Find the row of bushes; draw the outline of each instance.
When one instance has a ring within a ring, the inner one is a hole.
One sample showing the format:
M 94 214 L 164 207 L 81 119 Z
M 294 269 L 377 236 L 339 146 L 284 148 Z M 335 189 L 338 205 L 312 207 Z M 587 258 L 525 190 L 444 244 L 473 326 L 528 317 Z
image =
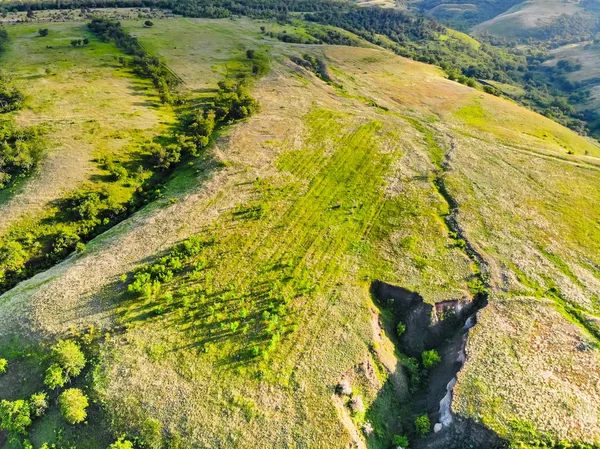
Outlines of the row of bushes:
M 94 18 L 88 25 L 89 29 L 105 42 L 112 41 L 126 54 L 133 56 L 132 62 L 135 72 L 141 76 L 152 79 L 154 86 L 158 91 L 162 102 L 168 104 L 175 103 L 176 99 L 171 90 L 179 83 L 179 79 L 155 57 L 149 56 L 143 49 L 137 39 L 126 32 L 122 28 L 120 22 L 111 20 L 104 18 Z

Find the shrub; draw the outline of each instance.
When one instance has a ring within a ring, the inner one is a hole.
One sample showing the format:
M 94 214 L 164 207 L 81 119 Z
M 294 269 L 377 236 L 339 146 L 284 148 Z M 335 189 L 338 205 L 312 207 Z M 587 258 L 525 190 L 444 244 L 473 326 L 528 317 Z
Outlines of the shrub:
M 0 403 L 0 429 L 5 430 L 10 434 L 17 435 L 23 435 L 27 433 L 26 428 L 32 423 L 29 402 L 22 400 L 11 401 L 3 400 Z
M 144 23 L 144 26 L 147 27 L 152 27 L 154 25 L 152 21 L 148 20 L 147 19 Z
M 67 380 L 62 368 L 57 364 L 52 364 L 46 371 L 44 380 L 44 384 L 52 390 L 56 389 L 56 388 L 64 386 Z
M 133 445 L 131 441 L 121 438 L 107 448 L 109 449 L 133 449 Z
M 440 356 L 436 350 L 432 349 L 433 350 L 426 351 L 422 353 L 422 361 L 424 368 L 429 369 L 437 365 L 441 360 Z
M 403 435 L 394 435 L 392 442 L 393 446 L 397 447 L 406 448 L 409 446 L 409 441 L 407 437 Z
M 48 35 L 49 34 L 49 30 L 46 28 L 42 28 L 38 30 L 38 33 L 40 37 L 44 37 Z
M 401 322 L 399 322 L 396 328 L 397 336 L 400 337 L 405 333 L 406 329 L 406 325 Z
M 76 424 L 84 421 L 87 416 L 86 410 L 89 404 L 88 399 L 80 389 L 76 388 L 71 388 L 64 391 L 59 397 L 58 403 L 63 417 L 71 424 Z
M 8 362 L 6 359 L 2 358 L 0 358 L 0 375 L 5 374 L 7 371 Z
M 415 423 L 416 431 L 418 435 L 423 436 L 429 433 L 431 425 L 430 422 L 429 418 L 427 414 L 423 414 L 416 418 Z
M 86 361 L 85 357 L 78 344 L 69 340 L 61 340 L 52 348 L 53 358 L 58 365 L 63 369 L 66 376 L 69 377 L 75 377 L 79 375 L 84 367 L 85 367 Z
M 33 416 L 38 417 L 42 416 L 48 407 L 48 395 L 44 392 L 39 392 L 33 394 L 30 398 L 29 403 L 31 412 Z

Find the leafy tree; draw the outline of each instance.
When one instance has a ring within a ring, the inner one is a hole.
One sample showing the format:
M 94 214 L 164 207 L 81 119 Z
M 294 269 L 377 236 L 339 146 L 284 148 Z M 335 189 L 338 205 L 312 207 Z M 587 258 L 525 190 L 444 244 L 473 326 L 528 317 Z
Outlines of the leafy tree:
M 71 388 L 64 391 L 59 397 L 58 401 L 61 412 L 64 418 L 71 424 L 76 424 L 84 421 L 87 416 L 86 410 L 89 404 L 88 399 L 80 389 L 76 388 Z
M 148 20 L 147 19 L 144 23 L 144 26 L 147 27 L 152 27 L 154 25 L 152 21 Z
M 416 430 L 418 435 L 423 436 L 429 433 L 431 425 L 430 420 L 427 414 L 423 414 L 416 418 L 415 423 Z
M 88 45 L 90 41 L 89 42 L 89 38 L 85 38 L 82 40 L 82 44 L 86 46 Z
M 255 50 L 251 49 L 249 49 L 246 51 L 246 55 L 248 59 L 254 59 L 255 54 Z
M 42 37 L 48 36 L 49 32 L 50 31 L 46 28 L 42 28 L 38 30 L 38 33 L 41 38 Z
M 27 433 L 26 428 L 32 423 L 30 409 L 28 401 L 20 400 L 12 401 L 2 400 L 0 403 L 0 430 L 4 430 L 13 435 L 23 435 Z
M 133 449 L 133 445 L 131 441 L 121 438 L 115 442 L 108 447 L 108 449 Z
M 7 371 L 8 362 L 6 359 L 2 358 L 0 358 L 0 375 L 5 374 Z
M 46 371 L 44 380 L 44 384 L 52 390 L 64 386 L 67 380 L 63 370 L 58 364 L 52 364 Z
M 436 350 L 432 349 L 433 350 L 426 351 L 422 353 L 422 361 L 424 368 L 429 369 L 437 365 L 441 360 L 440 356 Z
M 48 407 L 48 395 L 44 392 L 39 392 L 33 394 L 30 398 L 29 403 L 31 412 L 33 416 L 38 417 L 42 416 Z
M 86 361 L 85 357 L 78 344 L 70 340 L 60 340 L 52 349 L 53 358 L 58 365 L 63 368 L 64 372 L 67 377 L 75 377 L 79 375 L 84 367 L 85 367 Z

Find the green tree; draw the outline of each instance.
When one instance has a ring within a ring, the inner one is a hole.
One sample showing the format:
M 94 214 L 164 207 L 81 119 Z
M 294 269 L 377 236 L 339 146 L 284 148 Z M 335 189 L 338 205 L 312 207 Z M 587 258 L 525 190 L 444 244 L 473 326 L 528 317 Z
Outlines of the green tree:
M 0 403 L 0 430 L 4 430 L 13 435 L 23 435 L 27 433 L 26 429 L 31 423 L 31 413 L 28 401 L 22 400 L 11 401 L 3 400 Z
M 39 392 L 33 394 L 30 398 L 29 403 L 32 416 L 38 417 L 42 416 L 48 407 L 48 395 L 44 392 Z
M 67 379 L 62 368 L 57 364 L 52 364 L 46 371 L 44 380 L 44 384 L 52 390 L 65 385 Z
M 38 33 L 40 37 L 44 37 L 48 35 L 49 34 L 49 30 L 46 28 L 42 28 L 38 30 Z
M 154 25 L 152 21 L 148 20 L 147 19 L 144 23 L 144 26 L 147 27 L 152 27 Z
M 133 445 L 131 441 L 121 438 L 118 440 L 110 445 L 108 449 L 133 449 Z
M 70 388 L 61 393 L 58 400 L 60 410 L 64 418 L 71 424 L 76 424 L 84 421 L 87 416 L 86 410 L 89 404 L 88 399 L 80 389 L 76 388 Z
M 426 351 L 422 353 L 422 361 L 424 368 L 429 369 L 437 365 L 441 360 L 440 356 L 436 350 L 432 349 L 433 350 Z
M 419 435 L 422 436 L 426 435 L 430 431 L 431 423 L 430 425 L 430 420 L 427 414 L 423 414 L 416 418 L 415 423 L 416 430 Z
M 0 358 L 0 375 L 5 374 L 7 371 L 8 362 L 6 359 L 2 358 Z
M 78 344 L 69 340 L 61 340 L 52 349 L 53 360 L 64 370 L 64 374 L 68 377 L 75 377 L 79 375 L 84 367 L 85 367 L 86 361 L 85 357 Z

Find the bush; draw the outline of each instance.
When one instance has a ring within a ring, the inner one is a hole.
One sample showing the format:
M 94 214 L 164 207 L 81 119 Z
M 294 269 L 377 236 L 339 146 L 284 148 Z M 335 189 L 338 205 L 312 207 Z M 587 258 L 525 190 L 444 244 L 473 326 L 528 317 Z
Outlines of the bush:
M 64 418 L 71 424 L 76 424 L 84 421 L 87 416 L 86 410 L 89 404 L 88 399 L 79 388 L 72 388 L 64 391 L 59 397 L 58 401 L 61 412 Z
M 418 435 L 423 436 L 429 433 L 431 425 L 430 420 L 427 414 L 423 414 L 416 418 L 415 423 L 416 431 Z
M 152 21 L 148 20 L 147 19 L 144 23 L 144 26 L 147 27 L 152 27 L 154 25 Z
M 8 362 L 6 359 L 2 358 L 0 358 L 0 375 L 5 374 L 7 371 Z
M 44 37 L 48 35 L 49 34 L 49 30 L 47 28 L 43 28 L 38 30 L 38 33 L 40 37 Z
M 62 340 L 55 345 L 52 350 L 54 361 L 63 369 L 66 376 L 69 377 L 75 377 L 79 375 L 84 367 L 85 367 L 86 361 L 85 357 L 78 344 L 69 340 Z
M 400 337 L 405 333 L 406 329 L 406 325 L 401 322 L 399 322 L 396 328 L 397 336 Z
M 31 412 L 33 416 L 38 417 L 42 416 L 48 407 L 48 395 L 44 392 L 40 392 L 38 393 L 34 393 L 30 398 L 29 403 Z
M 407 437 L 403 435 L 394 435 L 392 442 L 393 446 L 398 447 L 404 448 L 408 448 L 409 444 L 409 441 Z
M 432 368 L 438 364 L 441 360 L 441 359 L 437 351 L 432 349 L 433 350 L 426 351 L 422 353 L 422 361 L 424 368 L 428 369 Z
M 121 438 L 107 448 L 109 449 L 133 449 L 133 445 L 131 441 Z

